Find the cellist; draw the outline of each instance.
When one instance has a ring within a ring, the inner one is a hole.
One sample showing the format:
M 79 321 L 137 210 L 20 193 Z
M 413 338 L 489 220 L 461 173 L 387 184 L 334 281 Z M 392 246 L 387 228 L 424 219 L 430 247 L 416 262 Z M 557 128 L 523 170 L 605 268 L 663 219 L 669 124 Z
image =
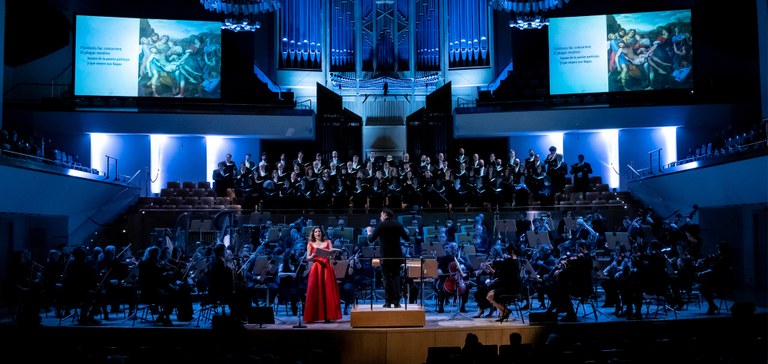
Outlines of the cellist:
M 469 276 L 463 273 L 467 272 L 466 263 L 458 254 L 458 244 L 454 242 L 445 243 L 444 249 L 446 253 L 443 257 L 438 257 L 438 281 L 436 289 L 438 297 L 438 313 L 444 313 L 444 304 L 450 298 L 460 298 L 460 305 L 459 312 L 463 313 L 467 312 L 465 307 L 469 296 L 470 284 L 468 280 Z

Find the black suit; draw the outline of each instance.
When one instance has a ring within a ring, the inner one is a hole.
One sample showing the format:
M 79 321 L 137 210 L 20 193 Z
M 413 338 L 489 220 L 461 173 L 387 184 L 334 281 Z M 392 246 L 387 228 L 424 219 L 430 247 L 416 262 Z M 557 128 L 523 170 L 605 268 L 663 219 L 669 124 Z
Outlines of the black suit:
M 381 245 L 382 259 L 381 264 L 384 284 L 385 296 L 385 303 L 394 305 L 399 304 L 400 298 L 400 266 L 404 264 L 403 255 L 401 248 L 401 239 L 409 242 L 409 237 L 405 228 L 395 218 L 389 218 L 379 223 L 374 230 L 368 237 L 369 243 L 379 239 Z
M 590 164 L 586 162 L 573 164 L 570 173 L 574 176 L 573 179 L 574 191 L 583 193 L 586 197 L 586 192 L 590 191 L 590 174 L 593 172 Z

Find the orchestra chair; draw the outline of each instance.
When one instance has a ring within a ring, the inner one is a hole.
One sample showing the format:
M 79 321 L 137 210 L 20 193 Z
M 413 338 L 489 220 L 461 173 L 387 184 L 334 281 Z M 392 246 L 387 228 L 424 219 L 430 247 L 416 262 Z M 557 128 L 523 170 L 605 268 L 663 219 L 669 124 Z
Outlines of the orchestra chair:
M 496 301 L 501 304 L 504 305 L 506 310 L 511 310 L 512 314 L 510 315 L 510 319 L 519 318 L 522 323 L 525 324 L 525 319 L 522 308 L 522 302 L 524 302 L 524 298 L 522 294 L 512 294 L 508 295 L 500 295 L 496 297 Z M 503 321 L 500 323 L 503 324 Z
M 438 262 L 436 257 L 432 256 L 422 256 L 423 262 L 423 274 L 419 274 L 418 268 L 414 273 L 410 268 L 408 271 L 408 278 L 412 278 L 414 283 L 420 286 L 419 296 L 420 295 L 419 299 L 422 307 L 427 311 L 425 302 L 431 300 L 435 302 L 435 309 L 428 311 L 437 312 L 437 294 L 436 289 L 441 289 L 434 287 L 438 280 Z M 426 295 L 424 290 L 427 283 L 434 288 Z
M 657 318 L 660 312 L 667 316 L 669 310 L 673 312 L 675 319 L 677 319 L 677 311 L 672 307 L 669 304 L 666 293 L 659 293 L 655 294 L 644 294 L 644 303 L 646 306 L 646 317 L 650 317 L 651 311 L 651 306 L 655 306 L 655 309 L 653 311 L 654 318 Z
M 200 327 L 200 323 L 203 319 L 206 323 L 212 321 L 214 316 L 224 315 L 226 309 L 225 305 L 217 301 L 213 302 L 209 302 L 201 303 L 200 307 L 195 314 L 197 317 L 196 327 Z
M 701 305 L 702 297 L 699 291 L 699 283 L 695 283 L 687 287 L 682 288 L 680 294 L 681 299 L 684 309 L 687 310 L 690 304 L 694 303 L 697 305 L 697 309 L 701 311 Z
M 136 321 L 140 318 L 142 322 L 150 322 L 154 324 L 156 316 L 160 309 L 160 305 L 156 303 L 146 301 L 142 299 L 141 290 L 137 288 L 137 293 L 135 296 L 135 301 L 133 305 L 133 312 L 124 319 L 124 321 L 132 320 L 132 326 L 135 326 Z
M 580 308 L 583 313 L 581 317 L 587 317 L 594 314 L 595 321 L 598 322 L 598 314 L 601 314 L 607 317 L 607 315 L 600 310 L 598 304 L 598 297 L 597 293 L 593 292 L 589 294 L 584 296 L 571 296 L 571 300 L 575 303 L 575 307 L 574 311 L 578 314 Z M 587 306 L 590 306 L 590 311 L 588 311 Z

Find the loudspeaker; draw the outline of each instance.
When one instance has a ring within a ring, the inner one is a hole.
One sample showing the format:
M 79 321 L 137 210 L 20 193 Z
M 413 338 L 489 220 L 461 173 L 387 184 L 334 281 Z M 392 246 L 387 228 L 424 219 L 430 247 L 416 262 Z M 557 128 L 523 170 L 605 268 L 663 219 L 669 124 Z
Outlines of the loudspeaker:
M 256 324 L 260 325 L 267 324 L 274 324 L 275 322 L 273 308 L 271 307 L 249 307 L 246 318 L 249 324 Z
M 544 310 L 537 311 L 531 311 L 529 315 L 529 325 L 557 324 L 558 320 L 557 313 L 552 312 L 548 312 Z

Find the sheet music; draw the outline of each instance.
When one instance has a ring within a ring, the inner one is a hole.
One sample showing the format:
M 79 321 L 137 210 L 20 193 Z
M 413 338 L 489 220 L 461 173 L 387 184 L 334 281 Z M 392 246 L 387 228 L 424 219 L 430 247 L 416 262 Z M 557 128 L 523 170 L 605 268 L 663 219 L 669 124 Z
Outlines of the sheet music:
M 315 251 L 315 256 L 317 257 L 324 258 L 328 258 L 333 255 L 337 253 L 335 252 L 340 252 L 340 249 L 335 248 L 329 249 L 331 250 L 320 248 L 316 248 Z

